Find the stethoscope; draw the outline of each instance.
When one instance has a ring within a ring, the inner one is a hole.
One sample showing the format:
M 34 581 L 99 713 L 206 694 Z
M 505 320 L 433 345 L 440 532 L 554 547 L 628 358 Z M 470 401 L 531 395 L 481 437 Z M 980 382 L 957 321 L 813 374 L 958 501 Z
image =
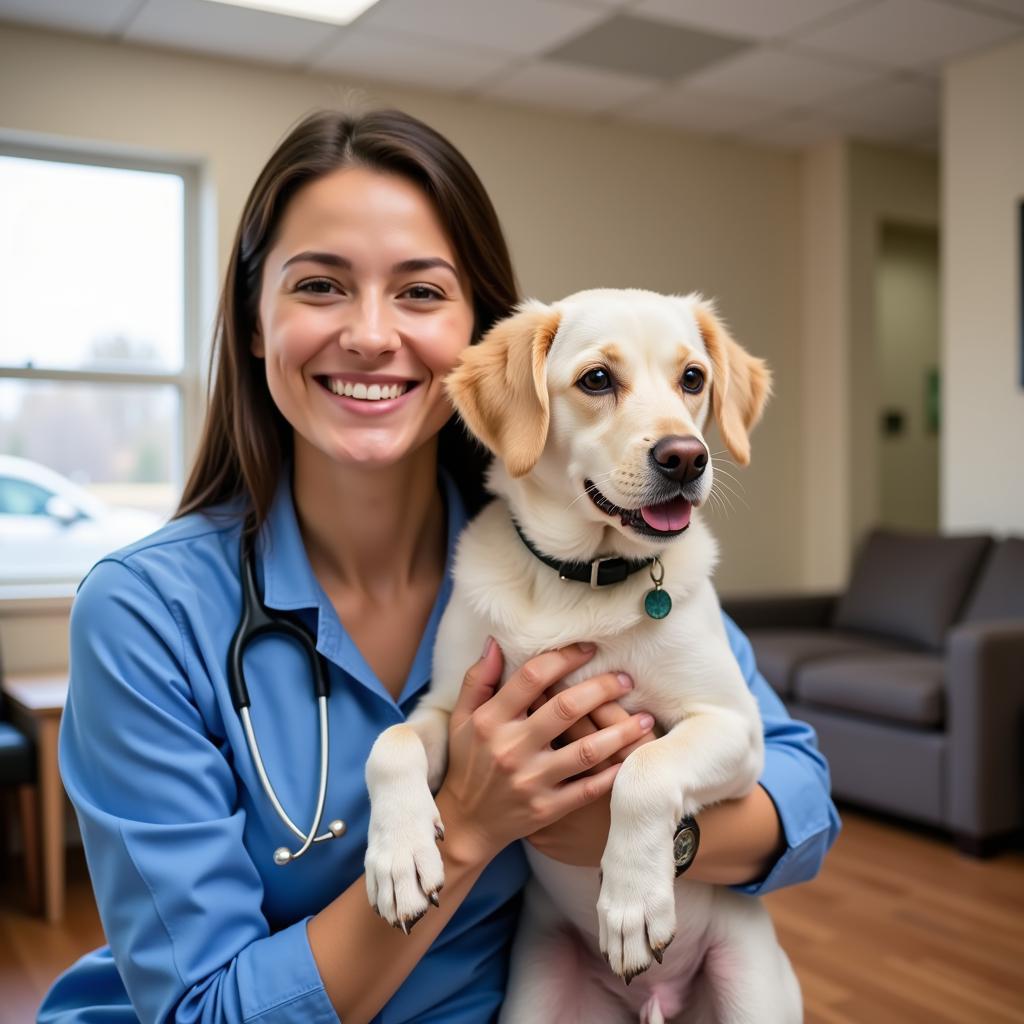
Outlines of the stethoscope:
M 302 843 L 301 847 L 293 852 L 283 845 L 274 851 L 273 859 L 277 865 L 284 866 L 302 856 L 312 844 L 340 837 L 348 828 L 343 820 L 331 820 L 325 833 L 317 834 L 322 822 L 328 777 L 329 739 L 327 708 L 329 681 L 326 663 L 317 650 L 313 636 L 300 624 L 291 619 L 272 615 L 264 604 L 257 587 L 253 545 L 243 539 L 240 548 L 240 573 L 243 603 L 240 620 L 230 644 L 228 660 L 228 683 L 234 707 L 241 719 L 250 752 L 265 793 L 281 820 Z M 284 810 L 269 779 L 261 756 L 249 714 L 250 700 L 243 672 L 243 656 L 245 648 L 252 640 L 275 632 L 294 640 L 305 652 L 309 660 L 319 712 L 320 756 L 319 786 L 315 814 L 308 833 L 303 833 Z

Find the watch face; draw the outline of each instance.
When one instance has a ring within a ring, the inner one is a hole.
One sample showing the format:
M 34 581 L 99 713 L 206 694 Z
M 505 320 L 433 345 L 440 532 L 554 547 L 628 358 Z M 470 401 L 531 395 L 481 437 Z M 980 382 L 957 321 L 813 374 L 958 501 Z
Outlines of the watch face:
M 674 845 L 673 849 L 674 861 L 677 867 L 688 865 L 695 854 L 696 846 L 696 836 L 694 830 L 690 828 L 684 828 L 677 833 L 674 839 Z

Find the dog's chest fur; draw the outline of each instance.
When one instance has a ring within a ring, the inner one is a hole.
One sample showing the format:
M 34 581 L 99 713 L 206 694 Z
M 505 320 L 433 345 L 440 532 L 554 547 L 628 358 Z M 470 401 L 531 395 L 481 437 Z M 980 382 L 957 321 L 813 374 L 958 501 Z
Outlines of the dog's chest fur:
M 690 699 L 699 699 L 704 688 L 720 678 L 720 654 L 726 643 L 717 603 L 708 578 L 717 553 L 714 540 L 698 520 L 668 547 L 661 559 L 665 568 L 663 587 L 673 599 L 673 609 L 664 620 L 652 620 L 644 611 L 644 595 L 654 587 L 649 572 L 643 568 L 622 582 L 594 590 L 587 583 L 561 580 L 557 572 L 534 557 L 516 535 L 506 504 L 499 499 L 486 508 L 464 533 L 459 545 L 455 575 L 461 597 L 486 624 L 504 652 L 506 678 L 528 659 L 543 651 L 584 640 L 596 643 L 599 650 L 583 669 L 565 678 L 569 685 L 604 671 L 622 671 L 632 675 L 636 687 L 622 702 L 626 708 L 648 710 L 664 728 L 677 722 Z

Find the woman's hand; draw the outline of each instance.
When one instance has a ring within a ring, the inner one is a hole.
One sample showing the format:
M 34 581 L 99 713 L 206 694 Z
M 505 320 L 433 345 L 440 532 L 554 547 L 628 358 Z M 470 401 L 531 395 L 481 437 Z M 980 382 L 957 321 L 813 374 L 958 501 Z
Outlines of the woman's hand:
M 550 858 L 572 865 L 598 867 L 607 841 L 610 824 L 610 786 L 608 793 L 525 838 L 539 851 Z M 590 715 L 581 719 L 565 732 L 566 741 L 577 741 L 602 729 L 613 727 L 633 717 L 613 700 L 595 709 Z M 609 763 L 620 764 L 636 748 L 656 738 L 655 732 L 649 729 L 635 741 L 624 746 L 610 755 Z M 605 766 L 600 764 L 595 770 L 603 770 Z
M 514 840 L 537 832 L 568 814 L 608 796 L 619 765 L 608 760 L 619 751 L 641 739 L 654 723 L 649 716 L 623 714 L 604 728 L 585 728 L 583 734 L 555 750 L 551 743 L 582 720 L 632 688 L 632 681 L 622 674 L 604 673 L 561 691 L 530 716 L 526 713 L 542 694 L 566 676 L 583 666 L 593 654 L 594 645 L 578 644 L 532 657 L 495 693 L 501 679 L 503 658 L 495 642 L 490 640 L 483 656 L 469 671 L 450 721 L 448 774 L 436 798 L 448 834 L 470 844 L 466 856 L 488 860 Z

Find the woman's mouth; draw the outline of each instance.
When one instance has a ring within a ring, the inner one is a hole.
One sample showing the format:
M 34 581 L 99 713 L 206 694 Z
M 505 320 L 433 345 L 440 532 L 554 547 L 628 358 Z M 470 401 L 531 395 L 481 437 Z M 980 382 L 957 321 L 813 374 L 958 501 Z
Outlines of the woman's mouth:
M 670 537 L 680 534 L 689 526 L 693 503 L 680 495 L 665 501 L 632 509 L 627 509 L 616 505 L 603 495 L 589 479 L 583 482 L 587 493 L 597 508 L 607 515 L 619 518 L 622 525 L 647 536 Z
M 404 398 L 417 387 L 420 382 L 415 380 L 355 380 L 339 377 L 322 375 L 315 378 L 320 385 L 347 408 L 353 411 L 372 413 L 383 413 L 399 406 Z

